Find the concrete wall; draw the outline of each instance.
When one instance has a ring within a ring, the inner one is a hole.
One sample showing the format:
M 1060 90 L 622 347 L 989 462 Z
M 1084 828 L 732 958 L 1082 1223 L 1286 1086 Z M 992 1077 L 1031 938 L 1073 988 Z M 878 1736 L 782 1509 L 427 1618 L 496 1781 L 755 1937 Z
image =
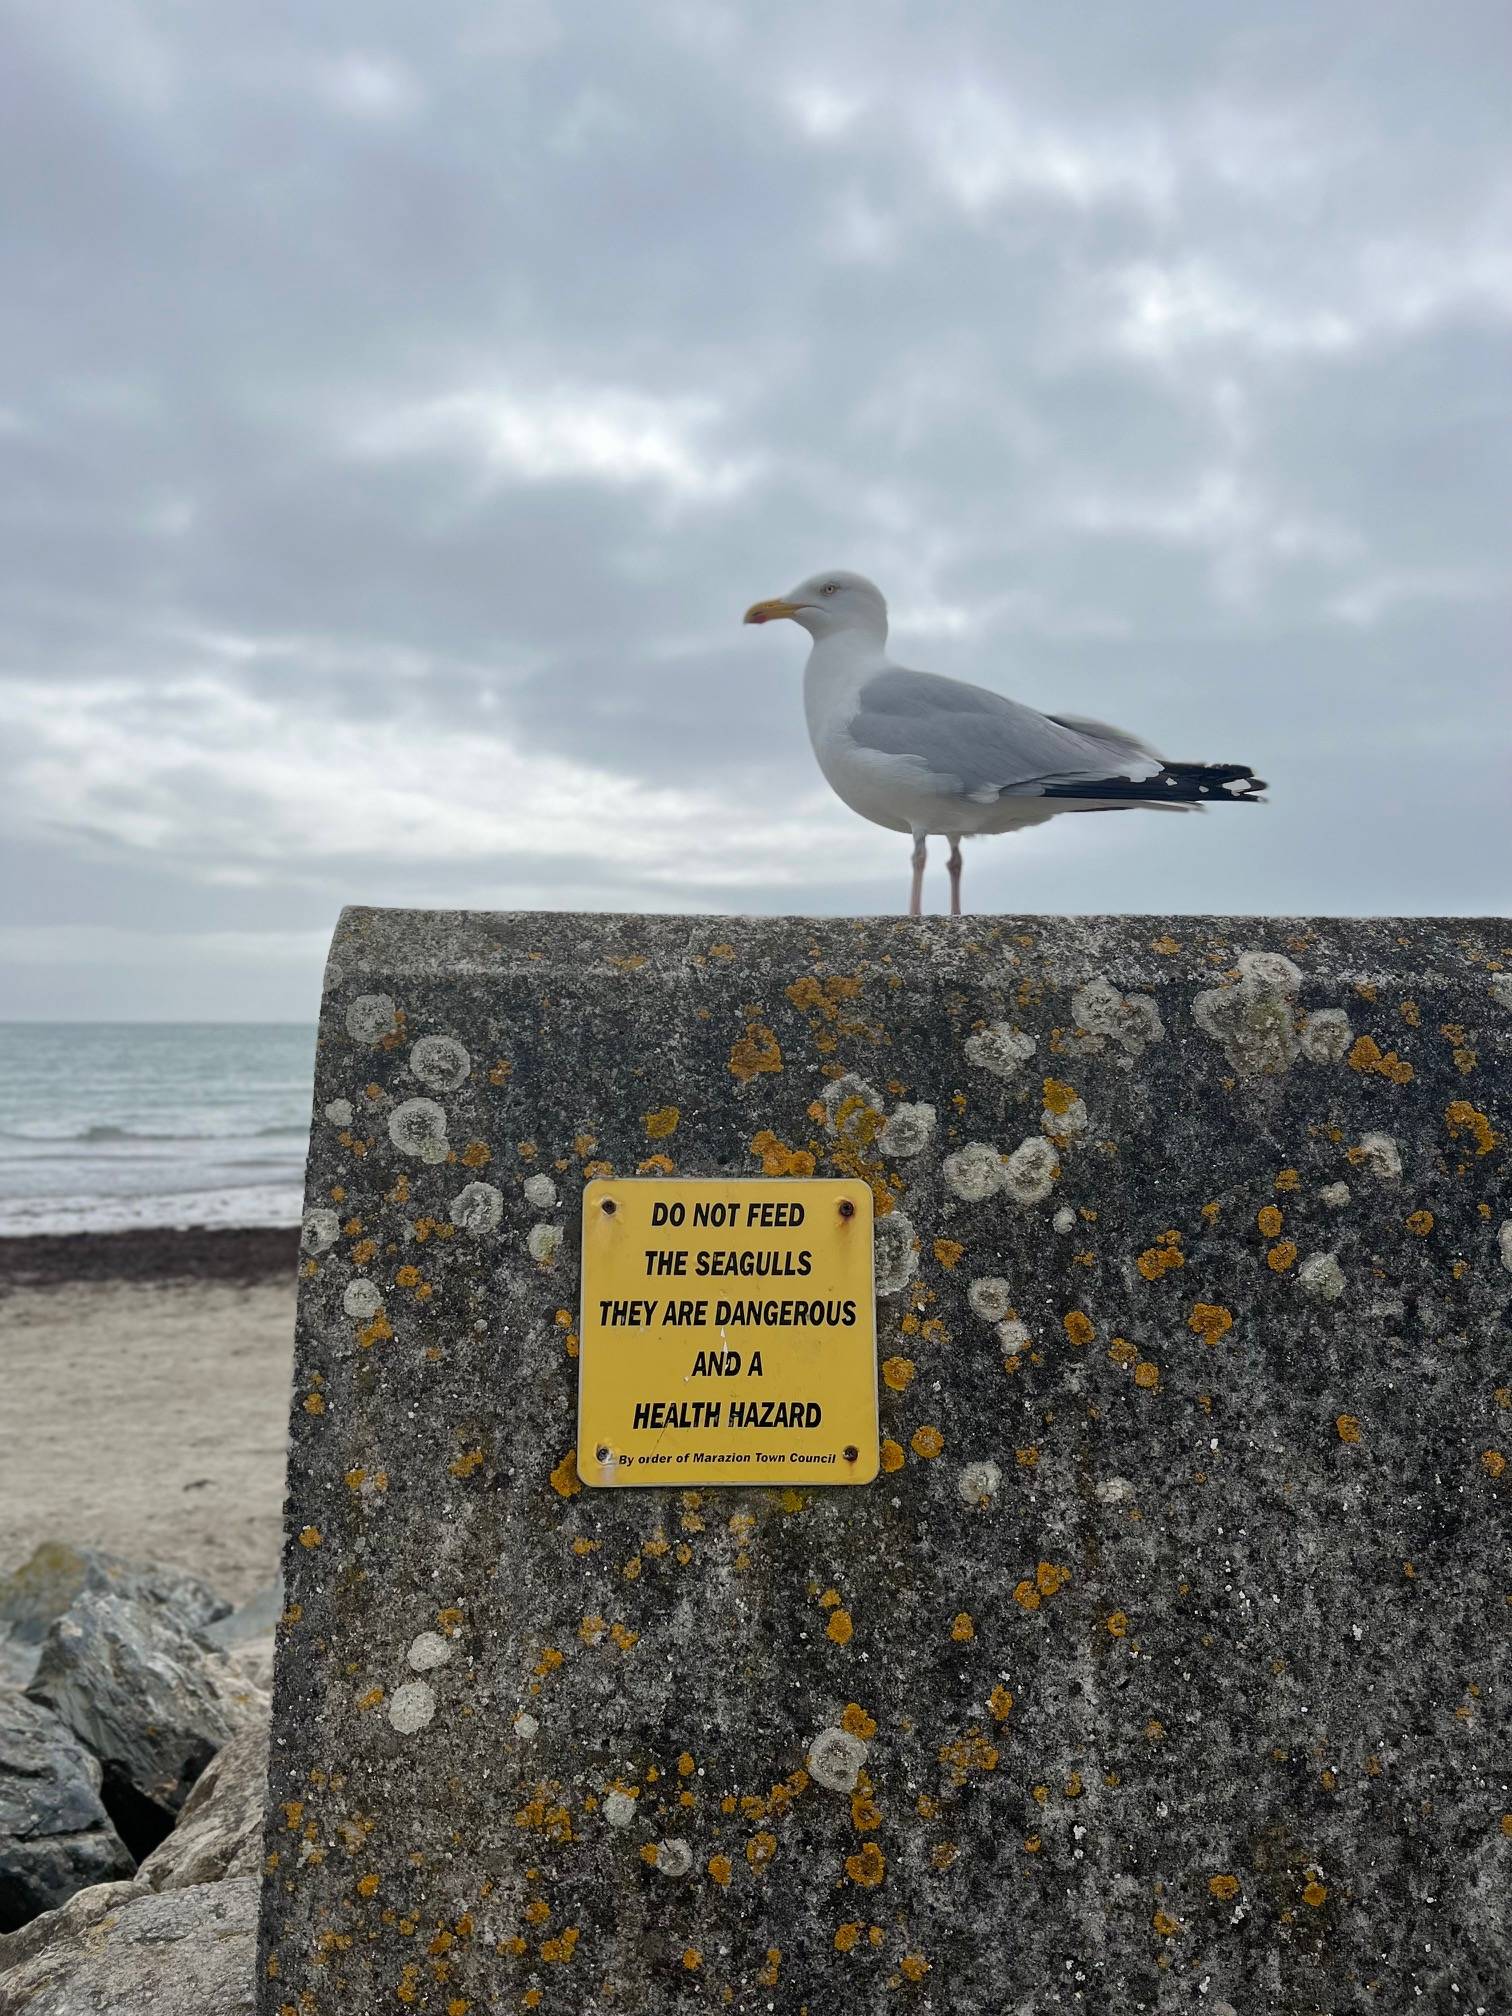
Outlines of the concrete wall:
M 322 1026 L 308 1190 L 260 1993 L 262 2011 L 873 2011 L 1433 2011 L 1505 2009 L 1512 1857 L 1507 1731 L 1509 1356 L 1512 929 L 1445 920 L 989 919 L 929 923 L 349 912 L 337 929 Z M 587 1492 L 573 1467 L 579 1189 L 601 1169 L 863 1175 L 876 1196 L 884 1475 L 865 1490 Z

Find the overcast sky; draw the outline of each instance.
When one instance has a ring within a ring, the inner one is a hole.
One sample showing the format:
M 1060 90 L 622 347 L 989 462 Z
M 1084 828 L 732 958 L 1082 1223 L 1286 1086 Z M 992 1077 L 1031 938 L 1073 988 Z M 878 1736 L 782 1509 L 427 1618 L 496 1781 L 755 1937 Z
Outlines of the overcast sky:
M 822 786 L 802 726 L 800 632 L 739 627 L 743 607 L 824 566 L 857 567 L 884 586 L 900 659 L 1134 727 L 1175 757 L 1246 761 L 1271 781 L 1271 804 L 1182 819 L 1079 817 L 967 848 L 968 907 L 1012 911 L 1480 912 L 1506 909 L 1512 846 L 1507 658 L 1512 181 L 1506 0 L 1024 5 L 667 0 L 302 0 L 0 0 L 0 840 L 0 1016 L 304 1017 L 314 1012 L 323 947 L 342 901 L 632 909 L 895 911 L 906 902 L 908 841 L 854 818 Z

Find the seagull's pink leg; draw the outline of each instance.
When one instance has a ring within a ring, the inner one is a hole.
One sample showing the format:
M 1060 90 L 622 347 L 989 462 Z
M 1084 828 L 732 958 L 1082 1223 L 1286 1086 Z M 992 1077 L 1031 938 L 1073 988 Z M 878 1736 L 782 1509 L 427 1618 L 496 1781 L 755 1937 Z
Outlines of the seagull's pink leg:
M 961 875 L 963 863 L 959 835 L 950 835 L 950 852 L 947 863 L 950 883 L 951 900 L 950 915 L 958 918 L 961 914 Z
M 922 833 L 916 833 L 911 857 L 913 870 L 909 912 L 911 918 L 922 917 L 923 878 L 927 859 L 926 836 Z

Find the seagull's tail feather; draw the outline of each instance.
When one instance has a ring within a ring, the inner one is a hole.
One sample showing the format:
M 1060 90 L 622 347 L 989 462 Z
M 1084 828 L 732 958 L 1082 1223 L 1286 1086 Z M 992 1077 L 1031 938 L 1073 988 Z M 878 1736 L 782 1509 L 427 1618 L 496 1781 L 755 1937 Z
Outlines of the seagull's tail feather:
M 1210 764 L 1164 761 L 1158 774 L 1139 780 L 1116 776 L 1047 785 L 1039 795 L 1051 798 L 1095 799 L 1105 803 L 1163 804 L 1175 807 L 1210 801 L 1260 803 L 1267 784 L 1253 775 L 1248 766 L 1233 764 Z

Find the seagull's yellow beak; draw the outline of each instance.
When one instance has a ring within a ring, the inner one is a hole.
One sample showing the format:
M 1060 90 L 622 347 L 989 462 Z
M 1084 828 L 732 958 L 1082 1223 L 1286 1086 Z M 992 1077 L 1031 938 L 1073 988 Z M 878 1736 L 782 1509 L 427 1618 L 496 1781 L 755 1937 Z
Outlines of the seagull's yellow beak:
M 754 603 L 746 612 L 743 621 L 747 624 L 761 624 L 771 620 L 796 616 L 798 606 L 779 597 Z

